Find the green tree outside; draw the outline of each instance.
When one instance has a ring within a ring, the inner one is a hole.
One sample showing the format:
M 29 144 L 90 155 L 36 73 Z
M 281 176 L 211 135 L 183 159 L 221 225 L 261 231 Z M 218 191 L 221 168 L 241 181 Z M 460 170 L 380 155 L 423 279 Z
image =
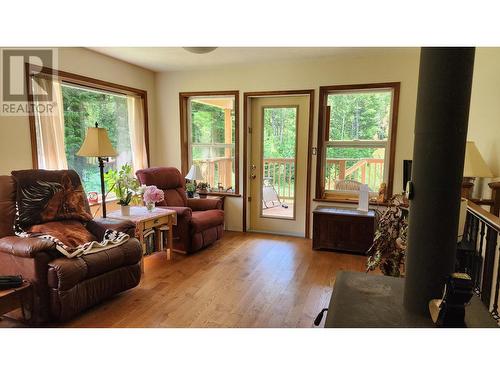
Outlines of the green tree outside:
M 131 163 L 131 150 L 128 120 L 127 100 L 125 96 L 109 94 L 101 92 L 88 90 L 68 85 L 63 85 L 62 89 L 64 113 L 65 137 L 65 148 L 68 164 L 68 168 L 76 170 L 80 176 L 84 187 L 87 192 L 92 191 L 100 192 L 100 179 L 97 161 L 93 158 L 81 157 L 76 155 L 85 138 L 87 128 L 94 126 L 98 121 L 99 127 L 106 128 L 110 139 L 113 146 L 120 154 L 115 161 L 107 165 L 107 169 L 111 168 L 115 169 L 126 162 Z
M 231 142 L 234 146 L 225 146 L 225 117 L 224 110 L 218 107 L 202 103 L 195 101 L 191 101 L 191 142 L 192 146 L 191 150 L 193 162 L 201 165 L 206 160 L 210 160 L 225 157 L 226 148 L 230 148 L 231 157 L 234 157 L 235 128 L 234 113 L 234 109 L 232 112 L 232 138 Z M 222 180 L 219 175 L 218 164 L 215 165 L 213 187 L 217 187 L 217 184 Z M 234 167 L 234 163 L 232 163 L 232 174 L 231 185 L 234 189 L 235 184 Z M 224 186 L 226 189 L 230 186 Z
M 75 156 L 84 140 L 87 128 L 93 126 L 97 120 L 99 126 L 107 129 L 113 146 L 121 153 L 116 162 L 108 166 L 114 168 L 126 162 L 131 163 L 131 150 L 128 123 L 127 98 L 123 96 L 88 90 L 68 85 L 62 85 L 64 109 L 65 131 L 65 145 L 69 168 L 75 169 L 81 176 L 86 191 L 100 191 L 99 172 L 96 159 Z M 387 91 L 374 92 L 333 94 L 328 95 L 327 103 L 331 108 L 329 140 L 387 140 L 390 120 L 391 92 Z M 191 105 L 192 126 L 191 131 L 192 157 L 195 162 L 215 158 L 223 158 L 225 154 L 225 147 L 224 111 L 217 107 L 193 101 Z M 296 150 L 296 107 L 284 108 L 266 108 L 264 114 L 263 155 L 265 159 L 272 158 L 294 158 Z M 326 154 L 327 159 L 348 159 L 346 168 L 352 167 L 359 159 L 370 158 L 383 158 L 383 149 L 355 147 L 327 147 Z M 326 179 L 335 176 L 338 171 L 334 165 L 326 174 Z M 294 167 L 280 172 L 285 176 L 290 173 L 294 176 Z M 232 142 L 235 142 L 234 116 L 233 112 Z M 381 182 L 383 175 L 379 172 L 376 183 Z M 215 170 L 215 182 L 219 180 L 217 170 Z M 231 147 L 231 155 L 234 156 L 234 147 Z M 234 187 L 234 164 L 232 182 Z M 372 190 L 378 187 L 373 184 Z M 354 175 L 350 178 L 358 178 Z

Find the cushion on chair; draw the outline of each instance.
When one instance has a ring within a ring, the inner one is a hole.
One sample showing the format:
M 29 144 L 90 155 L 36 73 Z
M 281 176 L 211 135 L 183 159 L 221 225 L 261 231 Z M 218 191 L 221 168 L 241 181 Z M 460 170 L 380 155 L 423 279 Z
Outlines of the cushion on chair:
M 220 210 L 209 210 L 207 211 L 193 211 L 192 214 L 191 225 L 191 229 L 192 233 L 202 232 L 202 231 L 221 225 L 223 225 L 224 221 L 224 211 Z
M 156 205 L 161 206 L 186 206 L 186 197 L 185 193 L 183 189 L 178 188 L 176 189 L 163 190 L 164 192 L 164 200 Z
M 18 215 L 16 217 L 16 226 L 23 229 L 35 224 L 38 224 L 61 220 L 76 220 L 84 222 L 91 220 L 92 216 L 88 209 L 88 203 L 81 182 L 80 178 L 74 170 L 41 170 L 29 170 L 11 171 L 12 175 L 16 182 L 17 190 L 17 195 L 16 199 Z
M 49 287 L 56 288 L 60 290 L 67 290 L 84 280 L 92 278 L 121 267 L 136 264 L 140 261 L 142 250 L 137 239 L 129 239 L 127 242 L 117 247 L 71 259 L 64 257 L 57 258 L 49 263 L 48 281 Z
M 163 190 L 173 189 L 184 186 L 184 180 L 178 169 L 171 167 L 157 167 L 155 168 L 150 168 L 138 170 L 136 173 L 142 184 L 148 185 L 154 185 Z
M 139 170 L 135 173 L 141 183 L 148 186 L 153 185 L 164 191 L 165 195 L 164 201 L 156 205 L 159 206 L 187 206 L 187 198 L 185 192 L 185 180 L 178 169 L 171 167 L 159 167 L 155 168 L 150 168 Z

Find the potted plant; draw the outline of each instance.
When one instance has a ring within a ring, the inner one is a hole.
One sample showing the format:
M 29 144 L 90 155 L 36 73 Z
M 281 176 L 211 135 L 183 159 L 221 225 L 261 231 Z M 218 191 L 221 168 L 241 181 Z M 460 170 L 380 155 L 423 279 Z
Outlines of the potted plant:
M 378 267 L 384 275 L 399 277 L 401 276 L 401 269 L 404 262 L 407 243 L 407 231 L 408 227 L 407 216 L 408 212 L 403 197 L 398 194 L 389 199 L 387 208 L 384 212 L 377 211 L 379 217 L 378 224 L 373 243 L 368 251 L 367 272 L 374 270 Z
M 193 198 L 194 196 L 195 190 L 196 192 L 196 187 L 194 183 L 193 182 L 189 182 L 187 183 L 186 184 L 186 190 L 188 198 Z
M 202 198 L 207 198 L 208 192 L 208 188 L 209 190 L 210 186 L 208 183 L 204 182 L 200 182 L 197 187 L 198 193 L 201 199 Z
M 152 212 L 155 206 L 155 203 L 158 203 L 164 200 L 164 192 L 160 189 L 159 189 L 154 185 L 146 186 L 143 196 L 144 201 L 149 212 Z
M 109 170 L 105 175 L 105 180 L 108 190 L 109 191 L 113 191 L 118 201 L 117 203 L 121 206 L 121 214 L 124 216 L 130 216 L 130 204 L 136 195 L 136 192 L 139 187 L 139 182 L 133 175 L 132 167 L 128 164 L 124 164 L 119 170 Z

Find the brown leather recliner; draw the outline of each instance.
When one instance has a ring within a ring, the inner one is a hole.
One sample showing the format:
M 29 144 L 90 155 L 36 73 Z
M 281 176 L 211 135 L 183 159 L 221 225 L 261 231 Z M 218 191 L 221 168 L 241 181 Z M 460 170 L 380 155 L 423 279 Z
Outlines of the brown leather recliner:
M 137 239 L 132 238 L 122 245 L 117 247 L 71 259 L 66 257 L 56 250 L 53 242 L 37 238 L 22 238 L 15 236 L 13 229 L 16 199 L 16 187 L 14 179 L 10 176 L 0 176 L 0 275 L 21 275 L 32 283 L 34 292 L 31 323 L 39 323 L 49 321 L 62 321 L 70 319 L 82 311 L 118 293 L 137 286 L 141 277 L 140 263 L 142 250 Z M 92 231 L 103 231 L 108 228 L 128 233 L 133 237 L 135 225 L 131 222 L 111 219 L 96 219 L 88 224 L 93 226 Z
M 174 248 L 189 253 L 195 252 L 213 243 L 218 239 L 222 238 L 224 230 L 224 212 L 222 209 L 222 202 L 218 199 L 188 199 L 185 190 L 185 181 L 178 169 L 171 167 L 159 167 L 139 170 L 136 174 L 141 184 L 148 185 L 154 185 L 164 191 L 165 196 L 164 201 L 157 204 L 158 207 L 164 207 L 177 211 L 177 224 L 174 228 L 173 234 L 174 240 Z

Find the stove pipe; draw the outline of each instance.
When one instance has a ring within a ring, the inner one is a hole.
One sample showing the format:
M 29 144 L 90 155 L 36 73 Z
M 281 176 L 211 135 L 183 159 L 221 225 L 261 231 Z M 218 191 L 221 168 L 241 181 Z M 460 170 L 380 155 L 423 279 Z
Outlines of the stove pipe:
M 415 135 L 411 181 L 413 193 L 410 204 L 404 304 L 406 309 L 420 315 L 429 315 L 428 302 L 442 295 L 445 279 L 454 270 L 456 251 L 461 188 L 473 71 L 475 48 L 421 48 L 415 129 Z

